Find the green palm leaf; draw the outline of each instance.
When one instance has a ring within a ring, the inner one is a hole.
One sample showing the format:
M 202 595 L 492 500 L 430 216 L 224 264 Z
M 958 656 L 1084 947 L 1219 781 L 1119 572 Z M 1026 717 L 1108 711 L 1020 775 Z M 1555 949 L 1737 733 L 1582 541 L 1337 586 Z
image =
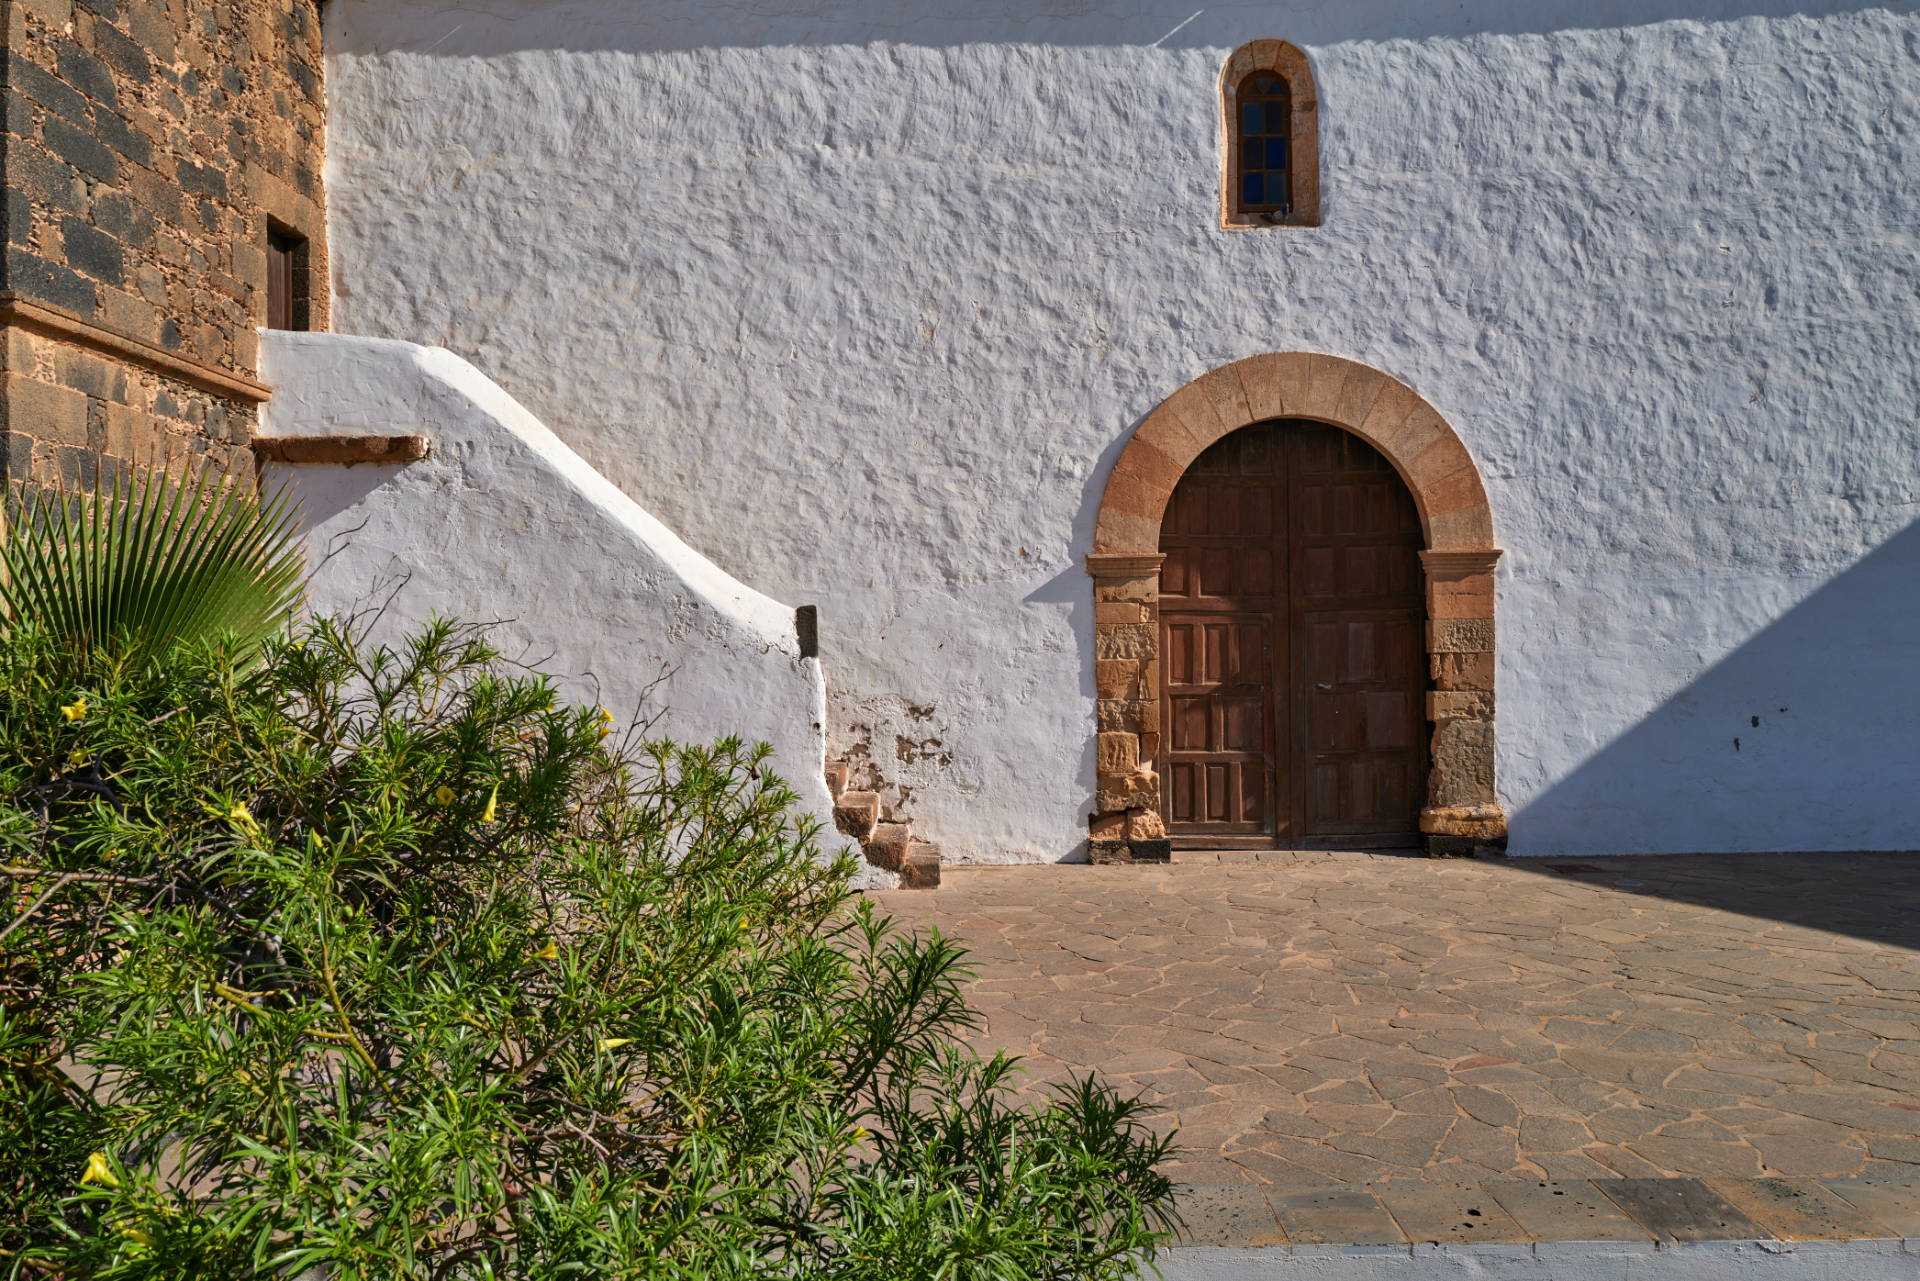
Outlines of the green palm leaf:
M 17 484 L 6 494 L 5 533 L 0 542 L 0 626 L 30 622 L 73 649 L 102 648 L 124 653 L 154 652 L 228 632 L 249 652 L 286 621 L 301 596 L 305 571 L 295 503 L 285 486 L 264 497 L 207 469 L 177 476 L 169 469 L 140 473 L 127 483 L 116 477 L 110 491 L 79 492 Z

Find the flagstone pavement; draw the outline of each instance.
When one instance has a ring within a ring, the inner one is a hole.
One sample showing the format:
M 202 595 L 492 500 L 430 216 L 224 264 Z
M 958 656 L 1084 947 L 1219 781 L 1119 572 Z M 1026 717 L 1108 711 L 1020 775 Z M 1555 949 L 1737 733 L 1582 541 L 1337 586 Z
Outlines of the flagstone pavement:
M 1434 861 L 1388 854 L 1184 854 L 1174 866 L 947 867 L 942 888 L 876 895 L 903 924 L 938 927 L 971 949 L 971 998 L 985 1020 L 977 1043 L 1025 1055 L 1033 1088 L 1091 1068 L 1156 1102 L 1185 1150 L 1168 1172 L 1191 1186 L 1260 1185 L 1262 1197 L 1408 1180 L 1458 1186 L 1514 1180 L 1713 1179 L 1911 1179 L 1920 1174 L 1920 856 L 1836 854 Z

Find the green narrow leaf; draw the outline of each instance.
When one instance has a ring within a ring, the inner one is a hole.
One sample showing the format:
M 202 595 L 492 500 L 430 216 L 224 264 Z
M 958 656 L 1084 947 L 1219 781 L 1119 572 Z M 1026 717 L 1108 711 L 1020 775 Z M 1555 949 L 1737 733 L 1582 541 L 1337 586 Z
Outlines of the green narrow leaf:
M 69 649 L 100 648 L 148 653 L 231 631 L 245 654 L 253 651 L 289 617 L 302 595 L 306 571 L 296 503 L 285 485 L 265 497 L 204 467 L 178 477 L 171 470 L 137 473 L 130 482 L 117 475 L 109 488 L 74 492 L 17 486 L 6 505 L 15 515 L 0 538 L 0 616 L 9 625 L 31 620 Z

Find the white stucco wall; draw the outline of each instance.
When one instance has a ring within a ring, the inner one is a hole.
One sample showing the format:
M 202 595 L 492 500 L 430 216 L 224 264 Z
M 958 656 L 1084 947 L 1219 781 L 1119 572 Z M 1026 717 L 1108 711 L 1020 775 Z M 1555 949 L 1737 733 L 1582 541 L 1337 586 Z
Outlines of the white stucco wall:
M 1105 474 L 1134 424 L 1164 396 L 1207 369 L 1262 350 L 1332 351 L 1404 378 L 1451 420 L 1484 471 L 1500 542 L 1499 770 L 1516 852 L 1920 847 L 1920 554 L 1901 535 L 1920 514 L 1920 20 L 1914 5 L 1776 0 L 1463 1 L 1325 0 L 1197 7 L 1182 0 L 796 3 L 792 0 L 335 0 L 329 12 L 329 193 L 337 327 L 446 345 L 498 378 L 596 467 L 721 567 L 788 601 L 819 603 L 833 749 L 865 751 L 949 859 L 1054 859 L 1078 848 L 1092 796 L 1091 599 L 1082 564 Z M 1219 229 L 1215 79 L 1230 48 L 1263 35 L 1301 44 L 1319 79 L 1325 225 L 1312 231 Z
M 792 608 L 747 587 L 701 556 L 591 468 L 502 389 L 451 352 L 390 340 L 263 331 L 261 369 L 275 390 L 261 421 L 263 437 L 424 434 L 431 443 L 427 459 L 410 464 L 268 465 L 266 484 L 293 483 L 302 503 L 312 575 L 308 595 L 314 612 L 378 615 L 376 639 L 395 640 L 432 615 L 489 625 L 496 648 L 559 679 L 565 695 L 605 706 L 623 727 L 633 718 L 657 718 L 652 732 L 693 744 L 731 735 L 773 746 L 775 767 L 801 797 L 800 809 L 823 824 L 822 844 L 838 849 L 824 777 L 824 683 L 817 659 L 801 657 Z M 891 875 L 867 868 L 868 879 L 891 881 Z

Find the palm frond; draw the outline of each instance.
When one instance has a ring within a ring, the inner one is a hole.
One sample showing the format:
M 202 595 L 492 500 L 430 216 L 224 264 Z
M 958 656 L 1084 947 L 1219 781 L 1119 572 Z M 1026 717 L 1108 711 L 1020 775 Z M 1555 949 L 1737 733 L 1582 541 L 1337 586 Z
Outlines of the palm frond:
M 202 468 L 176 474 L 171 466 L 161 471 L 142 471 L 127 482 L 116 475 L 110 490 L 81 492 L 16 483 L 6 495 L 5 532 L 0 541 L 0 627 L 31 622 L 68 647 L 150 653 L 227 631 L 249 652 L 286 621 L 302 593 L 306 567 L 300 543 L 297 506 L 286 486 L 264 496 Z

